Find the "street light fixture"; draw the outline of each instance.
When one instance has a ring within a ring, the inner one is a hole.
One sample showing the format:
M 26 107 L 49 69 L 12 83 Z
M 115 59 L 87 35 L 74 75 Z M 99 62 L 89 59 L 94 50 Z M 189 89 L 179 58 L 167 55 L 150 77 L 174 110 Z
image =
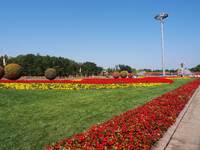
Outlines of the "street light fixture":
M 164 52 L 164 18 L 165 20 L 168 16 L 168 14 L 166 13 L 161 13 L 157 15 L 154 17 L 154 18 L 159 21 L 160 21 L 161 27 L 161 43 L 162 57 L 162 64 L 163 76 L 165 76 L 165 67 Z

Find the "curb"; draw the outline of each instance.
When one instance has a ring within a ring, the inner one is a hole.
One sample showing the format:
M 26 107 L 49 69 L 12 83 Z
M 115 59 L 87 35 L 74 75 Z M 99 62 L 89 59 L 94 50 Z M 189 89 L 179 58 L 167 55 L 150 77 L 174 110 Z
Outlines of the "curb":
M 165 150 L 169 143 L 172 137 L 176 131 L 180 123 L 187 112 L 194 98 L 200 91 L 200 86 L 199 86 L 194 93 L 188 102 L 185 106 L 183 110 L 182 110 L 177 118 L 175 123 L 170 127 L 168 129 L 161 139 L 154 144 L 151 149 L 152 150 Z

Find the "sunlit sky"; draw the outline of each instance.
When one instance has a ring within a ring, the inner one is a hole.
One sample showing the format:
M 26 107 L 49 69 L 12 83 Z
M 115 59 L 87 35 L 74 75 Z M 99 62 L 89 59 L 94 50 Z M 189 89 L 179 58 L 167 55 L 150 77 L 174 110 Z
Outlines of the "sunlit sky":
M 34 54 L 61 56 L 72 59 L 79 62 L 91 61 L 103 67 L 113 67 L 117 64 L 126 64 L 138 69 L 144 68 L 157 69 L 161 68 L 160 28 L 160 24 L 153 17 L 160 12 L 167 12 L 170 16 L 166 19 L 165 26 L 165 37 L 166 67 L 170 69 L 178 67 L 181 62 L 185 63 L 187 67 L 192 67 L 200 63 L 200 21 L 199 17 L 200 13 L 200 0 L 0 0 L 0 54 L 6 54 L 10 56 L 15 56 L 21 54 L 33 53 Z

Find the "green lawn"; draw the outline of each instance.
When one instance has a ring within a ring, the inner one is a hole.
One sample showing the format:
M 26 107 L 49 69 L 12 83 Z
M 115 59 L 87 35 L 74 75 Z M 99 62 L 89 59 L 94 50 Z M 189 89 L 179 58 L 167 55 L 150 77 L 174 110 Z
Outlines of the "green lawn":
M 85 130 L 93 124 L 102 122 L 110 118 L 115 115 L 143 104 L 160 95 L 166 92 L 176 88 L 190 80 L 177 80 L 174 84 L 168 85 L 164 85 L 155 87 L 139 88 L 118 89 L 92 90 L 68 91 L 53 91 L 55 90 L 41 91 L 34 90 L 26 91 L 21 91 L 0 89 L 0 149 L 5 150 L 17 150 L 42 149 L 43 146 L 63 138 Z

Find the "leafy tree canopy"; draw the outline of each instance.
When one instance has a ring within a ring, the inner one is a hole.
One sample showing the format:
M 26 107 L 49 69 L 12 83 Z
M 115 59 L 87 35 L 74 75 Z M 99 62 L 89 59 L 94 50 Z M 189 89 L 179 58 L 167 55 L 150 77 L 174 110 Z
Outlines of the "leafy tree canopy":
M 200 64 L 190 69 L 190 71 L 195 72 L 200 72 Z
M 92 74 L 96 75 L 102 71 L 104 69 L 100 67 L 99 67 L 94 63 L 90 62 L 86 62 L 82 64 L 76 62 L 67 58 L 62 57 L 58 57 L 46 55 L 47 56 L 42 56 L 38 54 L 36 55 L 32 54 L 28 54 L 26 55 L 19 55 L 15 57 L 8 57 L 7 60 L 7 64 L 10 63 L 15 63 L 19 64 L 23 67 L 24 73 L 24 75 L 33 76 L 42 76 L 47 68 L 54 68 L 56 69 L 59 76 L 64 76 L 75 75 L 80 74 L 80 69 L 82 66 L 82 70 L 84 74 L 88 75 L 92 75 Z M 0 63 L 1 67 L 3 65 L 2 62 L 3 58 L 1 56 L 0 59 Z

